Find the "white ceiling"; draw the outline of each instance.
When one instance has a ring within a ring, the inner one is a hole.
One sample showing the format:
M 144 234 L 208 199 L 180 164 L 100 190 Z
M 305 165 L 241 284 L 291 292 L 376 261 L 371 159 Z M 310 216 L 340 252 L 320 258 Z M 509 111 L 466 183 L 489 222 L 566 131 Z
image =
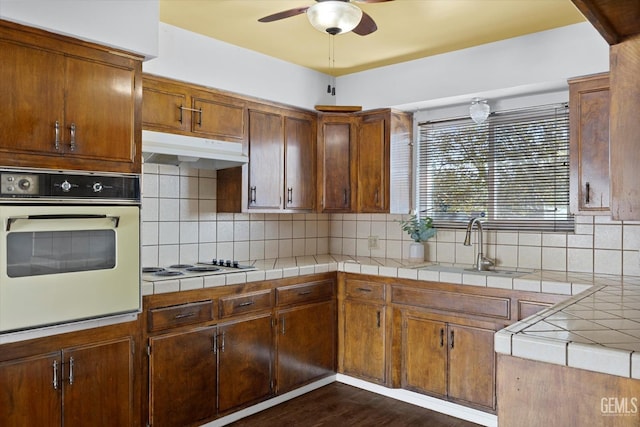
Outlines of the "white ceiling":
M 379 30 L 365 37 L 352 33 L 330 36 L 313 28 L 304 14 L 269 23 L 258 23 L 259 18 L 292 8 L 311 6 L 315 0 L 160 0 L 160 20 L 166 23 L 328 74 L 338 76 L 460 49 L 577 23 L 585 20 L 570 0 L 397 0 L 380 3 L 355 3 L 376 21 Z M 330 61 L 330 37 L 334 37 L 333 54 Z

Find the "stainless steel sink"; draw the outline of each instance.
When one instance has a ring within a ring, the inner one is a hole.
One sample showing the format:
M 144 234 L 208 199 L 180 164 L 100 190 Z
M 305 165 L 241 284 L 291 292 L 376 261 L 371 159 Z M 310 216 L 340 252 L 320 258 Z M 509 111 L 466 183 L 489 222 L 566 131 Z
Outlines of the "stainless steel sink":
M 416 268 L 420 270 L 424 270 L 465 274 L 475 274 L 488 276 L 492 276 L 516 278 L 532 273 L 532 271 L 523 271 L 500 269 L 494 269 L 482 271 L 469 267 L 464 267 L 448 266 L 435 264 Z

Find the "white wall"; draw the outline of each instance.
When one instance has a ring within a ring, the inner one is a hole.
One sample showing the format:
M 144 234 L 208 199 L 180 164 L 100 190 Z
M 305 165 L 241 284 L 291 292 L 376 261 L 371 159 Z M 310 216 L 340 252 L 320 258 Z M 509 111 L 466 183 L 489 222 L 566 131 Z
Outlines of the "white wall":
M 546 92 L 566 89 L 566 78 L 606 71 L 609 69 L 609 46 L 589 23 L 582 23 L 466 49 L 353 74 L 338 78 L 337 85 L 340 89 L 337 98 L 338 104 L 349 105 L 362 105 L 364 109 L 392 106 L 408 110 L 416 110 L 470 102 L 472 97 L 495 98 Z
M 93 42 L 118 48 L 143 55 L 147 58 L 158 56 L 158 33 L 159 11 L 158 0 L 117 1 L 109 0 L 0 0 L 0 18 Z
M 309 109 L 313 109 L 314 105 L 332 103 L 332 99 L 327 99 L 326 89 L 328 77 L 321 73 L 252 51 L 175 27 L 160 22 L 160 50 L 158 58 L 143 63 L 143 71 L 207 86 Z

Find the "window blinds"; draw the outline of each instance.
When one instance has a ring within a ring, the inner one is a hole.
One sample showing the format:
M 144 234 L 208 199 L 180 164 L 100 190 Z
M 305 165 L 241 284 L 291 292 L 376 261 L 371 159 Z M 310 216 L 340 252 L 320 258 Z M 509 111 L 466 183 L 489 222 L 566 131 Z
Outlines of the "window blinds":
M 479 126 L 468 118 L 419 124 L 417 197 L 419 210 L 434 219 L 436 226 L 457 228 L 466 223 L 470 217 L 480 215 L 486 217 L 485 228 L 505 230 L 574 231 L 573 218 L 569 211 L 569 121 L 567 104 L 493 114 Z

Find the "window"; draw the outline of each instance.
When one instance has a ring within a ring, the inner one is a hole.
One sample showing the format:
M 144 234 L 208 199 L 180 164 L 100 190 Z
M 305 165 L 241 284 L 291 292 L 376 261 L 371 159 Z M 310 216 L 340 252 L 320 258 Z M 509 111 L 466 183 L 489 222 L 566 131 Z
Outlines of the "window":
M 504 230 L 573 231 L 573 218 L 569 211 L 569 136 L 568 108 L 565 104 L 494 114 L 480 126 L 468 119 L 459 119 L 419 124 L 418 169 L 418 209 L 433 218 L 436 225 L 455 228 L 467 223 L 470 217 L 481 215 L 486 218 L 485 228 Z

